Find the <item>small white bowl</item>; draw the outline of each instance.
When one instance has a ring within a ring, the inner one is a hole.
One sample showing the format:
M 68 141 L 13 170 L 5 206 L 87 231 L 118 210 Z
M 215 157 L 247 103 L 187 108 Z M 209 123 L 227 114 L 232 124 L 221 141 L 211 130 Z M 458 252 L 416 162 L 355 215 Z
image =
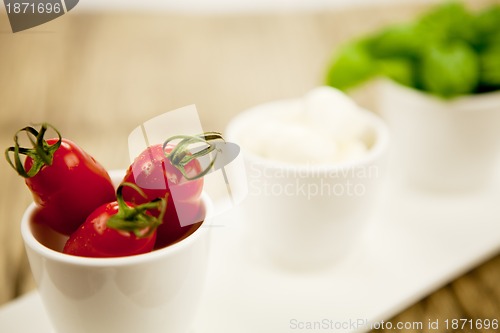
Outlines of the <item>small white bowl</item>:
M 320 268 L 333 262 L 349 253 L 359 239 L 369 218 L 376 200 L 383 173 L 386 152 L 389 144 L 389 132 L 384 122 L 371 112 L 361 110 L 368 127 L 367 139 L 370 145 L 368 152 L 362 158 L 335 164 L 306 165 L 286 163 L 259 156 L 245 146 L 246 138 L 241 137 L 242 133 L 248 133 L 247 129 L 258 120 L 265 122 L 272 113 L 281 113 L 301 102 L 300 100 L 283 100 L 260 105 L 243 112 L 232 120 L 226 130 L 226 140 L 240 144 L 247 171 L 249 194 L 242 206 L 245 216 L 245 222 L 255 242 L 263 253 L 271 258 L 277 265 L 294 269 L 309 269 Z
M 209 228 L 202 225 L 190 236 L 175 244 L 149 253 L 129 257 L 111 258 L 90 258 L 68 255 L 60 252 L 67 238 L 33 222 L 32 217 L 36 206 L 32 204 L 26 210 L 21 223 L 21 230 L 33 275 L 38 287 L 38 291 L 56 333 L 107 333 L 111 332 L 134 333 L 186 332 L 192 324 L 205 282 L 208 256 Z M 204 194 L 202 200 L 209 214 L 212 204 Z M 115 172 L 111 175 L 115 182 L 121 181 L 120 173 Z
M 428 190 L 449 191 L 462 191 L 479 189 L 491 181 L 498 166 L 498 160 L 500 153 L 500 92 L 496 92 L 456 98 L 449 101 L 406 87 L 389 80 L 380 80 L 379 85 L 379 103 L 378 108 L 383 118 L 387 121 L 393 135 L 394 151 L 392 162 L 394 169 L 400 172 L 399 177 L 406 183 L 414 187 Z

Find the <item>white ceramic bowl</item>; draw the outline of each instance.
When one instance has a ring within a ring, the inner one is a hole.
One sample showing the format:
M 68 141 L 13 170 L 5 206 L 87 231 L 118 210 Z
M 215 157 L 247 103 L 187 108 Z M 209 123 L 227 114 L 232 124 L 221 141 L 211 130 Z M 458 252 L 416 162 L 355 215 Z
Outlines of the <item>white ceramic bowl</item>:
M 362 111 L 368 126 L 369 151 L 360 159 L 335 164 L 317 165 L 305 165 L 285 163 L 258 156 L 245 146 L 246 138 L 241 137 L 242 133 L 248 133 L 247 126 L 255 123 L 255 119 L 261 119 L 264 123 L 271 112 L 282 112 L 301 100 L 283 100 L 260 105 L 243 112 L 231 121 L 226 131 L 226 140 L 240 144 L 247 171 L 249 194 L 242 206 L 245 216 L 245 221 L 254 243 L 258 245 L 263 253 L 268 256 L 278 265 L 294 269 L 307 269 L 323 267 L 346 255 L 356 244 L 364 230 L 376 200 L 383 173 L 385 156 L 389 142 L 389 135 L 385 123 L 371 112 Z
M 67 255 L 60 252 L 67 238 L 31 221 L 36 205 L 31 204 L 22 218 L 21 229 L 31 268 L 40 296 L 56 333 L 107 333 L 111 332 L 130 333 L 161 333 L 165 332 L 184 333 L 188 330 L 193 320 L 205 283 L 208 255 L 209 228 L 203 225 L 187 238 L 171 246 L 148 253 L 134 256 L 117 258 L 89 258 Z M 203 202 L 207 209 L 207 215 L 211 208 L 210 200 L 204 195 Z M 122 174 L 116 172 L 111 175 L 115 182 L 120 180 Z
M 379 84 L 379 109 L 383 117 L 389 124 L 393 137 L 394 146 L 393 163 L 394 169 L 400 172 L 400 178 L 411 186 L 428 190 L 451 191 L 461 191 L 480 188 L 491 181 L 498 166 L 498 160 L 500 153 L 500 92 L 462 97 L 447 101 L 398 84 L 388 80 L 381 80 Z

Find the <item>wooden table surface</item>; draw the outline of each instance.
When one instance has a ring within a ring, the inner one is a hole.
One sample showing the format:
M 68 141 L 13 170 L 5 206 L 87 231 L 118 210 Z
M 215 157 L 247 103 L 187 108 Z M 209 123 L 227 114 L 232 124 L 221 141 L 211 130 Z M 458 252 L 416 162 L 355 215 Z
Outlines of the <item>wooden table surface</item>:
M 222 130 L 232 116 L 250 106 L 270 100 L 300 96 L 322 82 L 330 56 L 337 46 L 352 37 L 371 31 L 387 23 L 404 21 L 423 11 L 426 7 L 375 7 L 313 13 L 285 13 L 226 16 L 206 16 L 157 13 L 80 13 L 76 10 L 65 16 L 29 31 L 12 34 L 5 14 L 0 20 L 0 148 L 11 145 L 13 132 L 27 124 L 47 121 L 57 126 L 61 132 L 78 143 L 109 169 L 127 168 L 128 163 L 127 134 L 141 122 L 161 113 L 189 104 L 197 104 L 205 130 Z M 393 318 L 392 322 L 455 318 L 500 318 L 500 256 L 497 256 L 435 292 Z M 3 160 L 0 167 L 0 305 L 34 288 L 26 259 L 19 230 L 20 217 L 32 198 L 21 180 Z M 359 101 L 369 106 L 371 96 L 364 94 Z M 474 6 L 481 6 L 492 1 L 474 1 Z

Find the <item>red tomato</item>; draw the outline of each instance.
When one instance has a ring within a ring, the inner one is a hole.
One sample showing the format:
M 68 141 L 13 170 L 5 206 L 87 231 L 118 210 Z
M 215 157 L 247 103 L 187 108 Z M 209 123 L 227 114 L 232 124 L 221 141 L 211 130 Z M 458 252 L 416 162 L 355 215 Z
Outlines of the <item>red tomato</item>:
M 172 200 L 168 200 L 167 209 L 168 212 L 168 206 L 175 207 L 170 211 L 171 213 L 170 218 L 164 217 L 163 222 L 158 228 L 157 232 L 158 232 L 155 248 L 162 248 L 175 243 L 189 236 L 200 227 L 205 217 L 204 207 L 199 200 L 194 202 L 179 202 L 174 205 Z M 178 212 L 183 211 L 183 225 L 181 225 Z
M 146 198 L 129 188 L 123 188 L 124 199 L 136 204 L 140 204 L 156 198 L 167 198 L 167 207 L 162 223 L 158 228 L 156 248 L 164 247 L 174 243 L 186 237 L 193 232 L 200 226 L 203 219 L 201 208 L 200 196 L 203 186 L 203 177 L 188 181 L 177 168 L 165 157 L 165 153 L 170 153 L 175 146 L 167 145 L 164 150 L 162 145 L 158 144 L 148 148 L 139 155 L 129 167 L 123 181 L 135 184 L 145 192 Z M 186 173 L 194 177 L 202 172 L 199 162 L 195 158 L 185 166 Z M 180 225 L 178 212 L 182 210 L 183 214 L 184 227 Z
M 70 140 L 59 138 L 44 140 L 43 137 L 49 125 L 43 124 L 40 132 L 30 127 L 24 128 L 17 133 L 15 139 L 16 146 L 6 150 L 14 153 L 15 163 L 9 162 L 18 172 L 21 176 L 25 177 L 25 181 L 32 193 L 35 202 L 40 208 L 36 217 L 36 221 L 47 225 L 60 233 L 68 235 L 75 231 L 85 220 L 90 213 L 103 204 L 115 201 L 115 190 L 108 173 L 97 161 Z M 31 149 L 20 148 L 17 141 L 17 136 L 22 130 L 36 136 L 36 142 L 32 141 L 35 146 Z M 27 155 L 23 166 L 19 158 L 19 154 Z
M 117 191 L 117 201 L 102 205 L 89 215 L 85 222 L 72 234 L 64 246 L 63 253 L 79 256 L 88 257 L 117 257 L 130 256 L 149 252 L 153 250 L 156 238 L 156 229 L 161 223 L 161 217 L 154 217 L 147 210 L 152 209 L 156 209 L 160 216 L 164 214 L 165 208 L 165 200 L 157 200 L 136 206 L 123 200 L 122 193 L 123 185 L 130 185 L 124 182 Z
M 107 226 L 107 222 L 110 217 L 118 213 L 118 202 L 112 202 L 101 206 L 92 213 L 87 219 L 70 237 L 64 247 L 63 253 L 79 256 L 88 257 L 115 257 L 135 255 L 149 252 L 153 249 L 156 237 L 156 231 L 146 238 L 139 238 L 133 232 L 114 229 Z
M 139 155 L 130 166 L 127 171 L 124 181 L 137 184 L 146 194 L 148 198 L 164 197 L 166 193 L 170 193 L 169 188 L 175 186 L 175 198 L 176 202 L 192 202 L 198 200 L 202 191 L 203 185 L 203 178 L 197 178 L 193 180 L 187 180 L 177 168 L 167 159 L 165 155 L 171 152 L 174 146 L 168 145 L 163 149 L 161 143 L 148 148 Z M 193 160 L 185 166 L 186 173 L 193 177 L 202 172 L 200 164 L 197 160 Z M 138 193 L 129 188 L 125 188 L 124 191 L 125 196 L 129 192 Z

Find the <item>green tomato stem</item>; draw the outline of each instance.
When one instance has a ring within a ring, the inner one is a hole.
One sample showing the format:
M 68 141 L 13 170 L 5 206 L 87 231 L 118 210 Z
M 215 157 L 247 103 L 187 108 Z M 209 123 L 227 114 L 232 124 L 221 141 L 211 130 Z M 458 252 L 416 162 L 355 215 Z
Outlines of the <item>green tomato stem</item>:
M 25 178 L 30 178 L 36 175 L 41 170 L 43 166 L 52 166 L 54 154 L 60 146 L 62 142 L 62 137 L 59 131 L 51 125 L 47 123 L 42 123 L 40 131 L 30 126 L 21 129 L 14 134 L 14 146 L 6 149 L 5 153 L 5 157 L 7 161 L 17 172 L 21 176 Z M 44 136 L 50 126 L 57 134 L 59 140 L 51 146 L 46 142 Z M 32 148 L 28 148 L 20 147 L 19 142 L 19 133 L 25 132 L 32 145 Z M 29 170 L 26 170 L 20 155 L 29 156 L 32 160 L 32 164 Z M 12 154 L 14 161 L 10 158 Z
M 163 198 L 159 198 L 143 204 L 131 207 L 123 200 L 123 189 L 125 186 L 130 187 L 137 191 L 141 196 L 146 197 L 145 193 L 135 184 L 124 182 L 118 187 L 117 192 L 118 213 L 110 217 L 107 222 L 107 226 L 114 229 L 132 232 L 139 238 L 149 237 L 163 221 L 163 219 L 166 209 L 166 200 Z M 157 217 L 147 214 L 145 212 L 152 209 L 156 209 L 161 213 Z
M 189 135 L 178 135 L 168 138 L 163 145 L 163 151 L 169 143 L 175 140 L 180 140 L 172 150 L 170 153 L 165 153 L 166 158 L 170 161 L 172 165 L 180 171 L 185 179 L 190 180 L 198 179 L 209 173 L 215 163 L 219 151 L 211 141 L 225 141 L 221 134 L 218 132 L 206 132 L 201 134 L 191 136 Z M 211 153 L 216 150 L 215 156 L 211 160 L 207 167 L 195 176 L 188 176 L 185 167 L 189 163 L 194 160 Z M 190 152 L 189 147 L 194 144 L 201 144 L 206 144 L 206 147 L 195 153 Z

